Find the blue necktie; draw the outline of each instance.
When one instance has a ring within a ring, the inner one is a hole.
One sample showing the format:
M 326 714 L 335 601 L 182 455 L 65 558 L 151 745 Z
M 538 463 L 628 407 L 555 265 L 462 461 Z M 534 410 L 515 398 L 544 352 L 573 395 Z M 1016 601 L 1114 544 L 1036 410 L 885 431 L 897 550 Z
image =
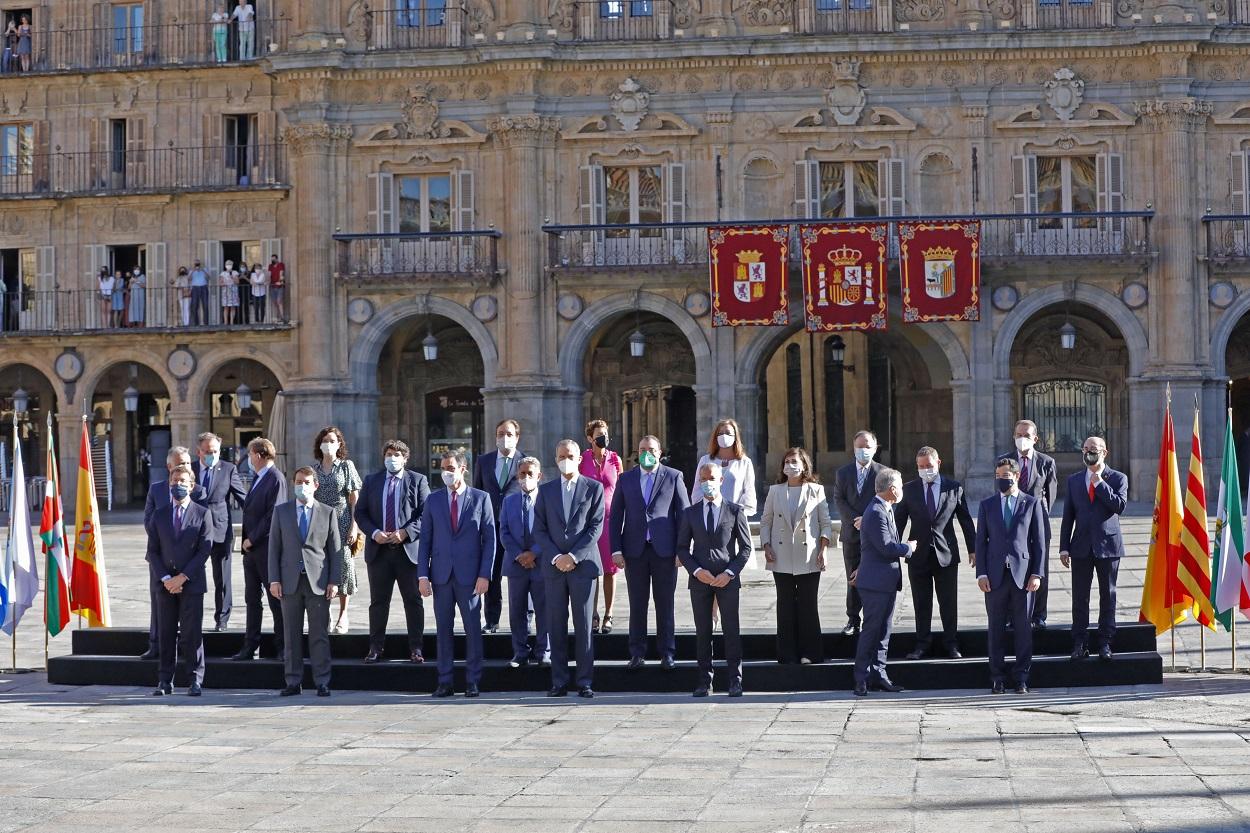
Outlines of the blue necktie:
M 1009 496 L 1003 499 L 1003 513 L 1004 523 L 1008 530 L 1011 528 L 1013 515 L 1012 498 Z
M 522 496 L 522 508 L 523 544 L 524 549 L 528 551 L 531 547 L 532 520 L 531 501 L 530 495 L 526 494 Z
M 643 484 L 644 503 L 648 505 L 650 504 L 654 483 L 654 474 L 648 473 L 643 475 Z
M 306 541 L 309 527 L 309 511 L 307 506 L 301 506 L 299 510 L 299 527 L 302 541 Z

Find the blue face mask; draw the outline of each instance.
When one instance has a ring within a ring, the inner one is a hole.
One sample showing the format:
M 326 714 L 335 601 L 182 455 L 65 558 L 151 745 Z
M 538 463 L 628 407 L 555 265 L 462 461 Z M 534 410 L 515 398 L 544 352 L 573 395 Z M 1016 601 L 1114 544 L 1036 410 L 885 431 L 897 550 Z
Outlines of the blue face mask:
M 179 483 L 171 487 L 171 497 L 177 502 L 181 502 L 188 496 L 189 490 L 186 485 Z
M 205 455 L 203 459 L 203 466 L 206 468 L 213 468 L 218 463 L 219 455 L 214 453 L 210 453 Z
M 701 481 L 700 488 L 703 495 L 708 498 L 714 497 L 719 491 L 719 484 L 714 481 Z

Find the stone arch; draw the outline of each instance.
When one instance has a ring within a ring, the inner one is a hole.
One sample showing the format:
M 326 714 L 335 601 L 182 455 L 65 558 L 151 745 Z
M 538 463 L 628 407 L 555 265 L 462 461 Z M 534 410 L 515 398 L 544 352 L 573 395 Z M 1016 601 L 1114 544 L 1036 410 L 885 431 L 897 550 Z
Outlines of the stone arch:
M 263 351 L 252 354 L 229 348 L 221 348 L 212 350 L 200 358 L 201 362 L 196 373 L 192 378 L 187 398 L 188 402 L 201 402 L 207 393 L 210 381 L 220 369 L 231 362 L 252 361 L 263 366 L 271 372 L 283 390 L 287 387 L 286 370 L 282 363 Z
M 94 364 L 87 360 L 88 366 L 78 384 L 79 398 L 90 402 L 101 379 L 113 367 L 124 364 L 137 364 L 147 368 L 159 378 L 169 395 L 174 408 L 188 401 L 185 396 L 179 395 L 182 391 L 177 380 L 169 372 L 166 366 L 166 357 L 149 348 L 140 348 L 123 358 L 115 358 Z
M 1222 314 L 1212 333 L 1210 344 L 1210 353 L 1214 376 L 1219 377 L 1227 376 L 1227 352 L 1230 339 L 1237 326 L 1250 311 L 1250 292 L 1242 292 Z

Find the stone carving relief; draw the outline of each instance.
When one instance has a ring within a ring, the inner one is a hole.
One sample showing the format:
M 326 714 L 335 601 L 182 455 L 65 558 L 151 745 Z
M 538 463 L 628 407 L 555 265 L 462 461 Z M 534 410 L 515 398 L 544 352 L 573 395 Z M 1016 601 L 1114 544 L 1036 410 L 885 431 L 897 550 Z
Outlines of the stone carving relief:
M 610 97 L 612 113 L 625 132 L 636 132 L 647 114 L 650 100 L 650 94 L 642 88 L 640 84 L 632 78 L 627 78 Z
M 701 13 L 701 0 L 675 0 L 672 7 L 672 23 L 675 29 L 683 29 L 690 28 Z
M 748 26 L 770 26 L 789 25 L 793 19 L 794 0 L 741 0 L 733 5 L 733 13 Z
M 1046 81 L 1044 85 L 1046 89 L 1045 100 L 1061 121 L 1070 121 L 1082 102 L 1085 82 L 1077 77 L 1071 69 L 1065 67 L 1056 71 L 1051 79 Z
M 488 0 L 469 0 L 465 11 L 466 17 L 466 28 L 472 34 L 485 33 L 495 21 L 496 15 L 493 3 Z
M 945 0 L 896 0 L 894 8 L 896 20 L 900 22 L 924 22 L 939 21 L 945 19 L 946 13 L 946 5 Z
M 20 115 L 25 112 L 27 105 L 29 92 L 25 89 L 18 91 L 0 93 L 0 110 L 6 115 L 15 117 Z
M 866 93 L 859 83 L 861 60 L 856 58 L 837 58 L 833 62 L 834 76 L 833 85 L 825 94 L 826 103 L 836 124 L 842 126 L 849 126 L 857 123 L 866 104 Z
M 548 19 L 552 27 L 563 33 L 572 32 L 574 27 L 574 19 L 576 12 L 576 5 L 575 0 L 551 0 L 548 6 Z
M 367 2 L 363 0 L 356 0 L 347 9 L 343 27 L 350 47 L 356 49 L 367 48 L 372 38 L 372 12 Z
M 249 81 L 244 84 L 228 84 L 226 87 L 226 98 L 227 104 L 233 107 L 237 107 L 245 105 L 253 91 L 253 82 Z

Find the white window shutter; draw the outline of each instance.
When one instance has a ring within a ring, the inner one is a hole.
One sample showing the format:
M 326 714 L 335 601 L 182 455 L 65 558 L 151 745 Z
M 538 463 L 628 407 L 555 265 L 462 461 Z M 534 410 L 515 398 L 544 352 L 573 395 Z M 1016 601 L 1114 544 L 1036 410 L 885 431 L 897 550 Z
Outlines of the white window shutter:
M 592 225 L 603 224 L 606 220 L 605 193 L 605 177 L 603 165 L 591 165 L 581 166 L 580 189 L 580 222 L 585 225 Z
M 269 238 L 262 240 L 262 253 L 263 261 L 267 268 L 272 256 L 276 255 L 280 262 L 283 258 L 282 253 L 282 238 Z
M 37 271 L 35 286 L 36 296 L 33 302 L 37 323 L 49 329 L 55 329 L 57 325 L 56 316 L 56 272 L 55 257 L 56 251 L 54 246 L 39 246 L 36 253 L 36 267 Z
M 665 221 L 671 223 L 685 223 L 687 214 L 686 210 L 687 202 L 685 163 L 669 163 L 666 167 L 664 180 L 665 202 Z M 675 228 L 668 231 L 669 253 L 671 260 L 676 263 L 684 263 L 687 255 L 686 236 L 687 229 Z
M 1117 212 L 1124 210 L 1123 197 L 1123 158 L 1121 154 L 1111 153 L 1101 153 L 1096 158 L 1096 177 L 1098 188 L 1098 211 Z M 1104 218 L 1098 225 L 1105 231 L 1109 229 L 1117 234 L 1123 231 L 1123 218 Z
M 1248 154 L 1244 151 L 1236 151 L 1230 155 L 1230 212 L 1236 214 L 1245 214 L 1250 213 L 1250 205 L 1247 200 L 1248 191 L 1247 184 L 1250 173 L 1248 169 Z
M 805 219 L 816 219 L 820 218 L 819 199 L 819 162 L 812 160 L 797 160 L 796 164 L 795 183 L 795 196 L 796 216 Z
M 878 161 L 879 216 L 905 216 L 905 187 L 904 160 L 900 158 L 887 158 Z
M 152 242 L 146 246 L 147 276 L 146 312 L 148 323 L 152 326 L 167 326 L 170 319 L 170 309 L 177 306 L 177 293 L 171 290 L 167 281 L 167 242 Z
M 376 230 L 381 233 L 393 234 L 398 231 L 395 209 L 395 187 L 393 174 L 386 172 L 379 172 L 377 179 L 377 214 L 378 226 Z
M 474 199 L 474 175 L 472 170 L 461 169 L 454 172 L 454 177 L 456 189 L 455 196 L 455 224 L 454 229 L 458 231 L 469 231 L 474 229 L 474 214 L 475 210 Z
M 369 173 L 368 178 L 369 200 L 369 208 L 367 212 L 367 220 L 366 227 L 372 232 L 377 232 L 379 228 L 378 211 L 378 187 L 379 173 Z
M 100 244 L 87 244 L 85 248 L 85 259 L 88 265 L 88 273 L 86 277 L 85 285 L 95 294 L 83 293 L 83 297 L 91 299 L 86 302 L 85 316 L 79 316 L 80 320 L 85 321 L 88 327 L 94 329 L 100 329 L 106 322 L 101 320 L 99 305 L 96 301 L 99 289 L 98 278 L 101 269 L 107 266 L 108 257 L 107 246 Z

